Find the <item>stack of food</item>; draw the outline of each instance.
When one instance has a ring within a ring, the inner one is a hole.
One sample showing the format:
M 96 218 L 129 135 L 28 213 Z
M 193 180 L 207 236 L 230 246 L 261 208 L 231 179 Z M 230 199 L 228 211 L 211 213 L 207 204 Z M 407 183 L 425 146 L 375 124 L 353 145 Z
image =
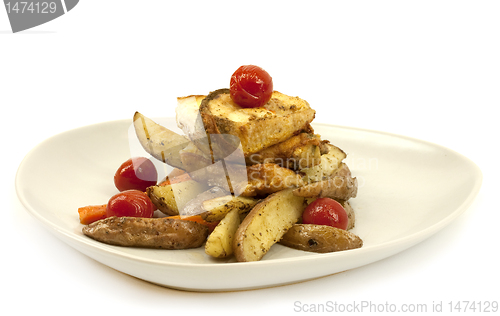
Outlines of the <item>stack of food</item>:
M 354 226 L 354 212 L 348 201 L 357 195 L 357 182 L 344 161 L 346 153 L 315 133 L 311 125 L 316 113 L 304 99 L 289 96 L 273 90 L 272 80 L 268 73 L 256 66 L 242 66 L 231 77 L 230 89 L 220 89 L 203 96 L 199 95 L 179 98 L 176 113 L 177 124 L 186 135 L 179 135 L 137 112 L 134 116 L 134 124 L 139 142 L 150 155 L 175 168 L 166 181 L 146 187 L 145 192 L 155 207 L 163 213 L 164 217 L 107 216 L 84 227 L 83 233 L 97 240 L 115 245 L 175 249 L 183 249 L 204 246 L 206 254 L 220 259 L 234 255 L 237 261 L 259 261 L 275 243 L 301 250 L 319 252 L 332 252 L 362 247 L 362 240 L 350 231 Z

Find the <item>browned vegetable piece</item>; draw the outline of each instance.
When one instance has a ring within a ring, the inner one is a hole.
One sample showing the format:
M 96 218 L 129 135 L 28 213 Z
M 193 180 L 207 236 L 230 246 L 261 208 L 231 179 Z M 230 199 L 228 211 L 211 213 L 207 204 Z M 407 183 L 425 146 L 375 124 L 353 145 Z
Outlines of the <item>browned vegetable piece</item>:
M 357 193 L 357 179 L 349 176 L 334 176 L 328 179 L 316 182 L 311 183 L 300 187 L 294 190 L 293 193 L 294 195 L 303 197 L 312 198 L 330 197 L 331 198 L 345 200 L 356 197 Z
M 349 202 L 344 200 L 338 200 L 338 202 L 342 205 L 346 212 L 348 217 L 348 225 L 346 230 L 350 230 L 350 229 L 354 228 L 355 224 L 355 214 L 353 209 Z
M 250 211 L 253 206 L 258 203 L 258 200 L 253 198 L 248 197 L 236 196 L 228 195 L 204 201 L 202 204 L 203 209 L 207 211 L 201 213 L 201 217 L 205 220 L 209 222 L 214 222 L 222 220 L 228 213 L 237 208 L 239 215 Z
M 133 122 L 137 137 L 143 148 L 156 159 L 175 167 L 184 169 L 178 152 L 184 149 L 189 144 L 189 140 L 185 137 L 174 132 L 146 117 L 137 111 L 133 118 Z
M 152 248 L 165 249 L 184 249 L 201 247 L 208 235 L 208 227 L 199 223 L 180 219 L 162 218 L 114 217 L 110 217 L 95 222 L 81 229 L 85 235 L 101 242 L 112 245 L 122 246 Z
M 316 135 L 304 132 L 294 136 L 280 143 L 274 145 L 256 153 L 249 155 L 246 159 L 247 165 L 251 165 L 265 163 L 274 163 L 286 168 L 295 169 L 295 170 L 314 166 L 320 163 L 321 159 L 321 147 L 325 146 L 321 140 L 319 135 Z
M 229 256 L 233 254 L 233 241 L 235 233 L 237 229 L 241 222 L 240 219 L 239 209 L 233 209 L 222 219 L 209 236 L 205 245 L 205 253 L 213 257 L 218 258 L 224 258 Z
M 159 185 L 148 187 L 146 191 L 147 194 L 151 200 L 158 208 L 162 212 L 167 215 L 178 215 L 180 210 L 191 200 L 203 192 L 207 190 L 208 186 L 193 180 L 182 181 L 182 182 L 165 185 Z
M 339 148 L 331 144 L 323 144 L 324 150 L 326 150 L 326 153 L 321 155 L 319 163 L 315 165 L 308 168 L 302 168 L 300 171 L 304 176 L 303 180 L 307 183 L 317 182 L 329 178 L 334 175 L 345 175 L 345 172 L 341 170 L 344 169 L 348 170 L 346 163 L 341 162 L 346 158 L 347 154 Z
M 306 251 L 321 253 L 333 252 L 359 248 L 363 246 L 363 241 L 356 235 L 351 232 L 330 226 L 309 224 L 294 224 L 287 232 L 280 241 L 280 244 L 296 249 Z
M 273 244 L 277 243 L 291 226 L 297 222 L 306 206 L 305 199 L 292 195 L 292 189 L 286 189 L 270 195 L 255 206 L 244 219 L 235 234 L 233 247 L 235 256 L 238 261 L 258 261 L 267 253 Z
M 258 164 L 247 167 L 248 182 L 244 183 L 244 187 L 237 186 L 237 190 L 241 196 L 250 197 L 258 197 L 263 196 L 280 191 L 284 189 L 298 187 L 304 184 L 300 175 L 287 168 L 280 167 L 279 165 L 272 163 L 265 163 L 263 164 Z

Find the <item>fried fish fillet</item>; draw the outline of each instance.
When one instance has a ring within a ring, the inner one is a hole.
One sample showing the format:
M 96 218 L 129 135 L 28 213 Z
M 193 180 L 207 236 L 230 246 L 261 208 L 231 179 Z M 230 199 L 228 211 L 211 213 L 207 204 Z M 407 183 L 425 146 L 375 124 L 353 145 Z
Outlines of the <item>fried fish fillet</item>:
M 254 108 L 243 108 L 237 105 L 230 97 L 229 89 L 221 89 L 210 93 L 201 103 L 200 112 L 206 132 L 210 134 L 229 134 L 235 136 L 240 143 L 245 156 L 258 152 L 266 148 L 284 141 L 304 130 L 311 131 L 310 124 L 315 116 L 315 112 L 306 101 L 297 97 L 291 97 L 276 91 L 274 91 L 269 102 L 262 107 Z M 233 143 L 229 140 L 227 145 L 221 142 L 220 146 L 228 146 L 236 149 L 240 144 Z

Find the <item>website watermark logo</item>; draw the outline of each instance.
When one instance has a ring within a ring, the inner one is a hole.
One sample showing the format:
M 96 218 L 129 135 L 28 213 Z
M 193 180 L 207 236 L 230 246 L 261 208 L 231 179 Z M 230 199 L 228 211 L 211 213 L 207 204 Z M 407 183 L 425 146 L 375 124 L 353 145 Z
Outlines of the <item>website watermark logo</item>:
M 12 30 L 14 33 L 23 31 L 40 25 L 46 23 L 59 17 L 70 11 L 78 4 L 79 0 L 57 0 L 47 1 L 33 0 L 29 1 L 9 0 L 4 0 L 4 3 Z

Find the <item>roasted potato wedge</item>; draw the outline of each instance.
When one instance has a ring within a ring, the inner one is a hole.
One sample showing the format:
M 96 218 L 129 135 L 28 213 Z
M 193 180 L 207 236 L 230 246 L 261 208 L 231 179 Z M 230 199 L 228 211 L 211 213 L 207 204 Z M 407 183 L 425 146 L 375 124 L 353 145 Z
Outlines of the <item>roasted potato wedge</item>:
M 190 143 L 187 138 L 174 132 L 146 117 L 137 111 L 133 118 L 133 122 L 137 137 L 144 150 L 157 159 L 174 167 L 184 169 L 179 152 L 183 149 Z
M 181 182 L 163 186 L 158 185 L 149 187 L 146 191 L 147 194 L 151 200 L 157 207 L 160 211 L 167 215 L 178 215 L 180 209 L 199 194 L 200 194 L 208 189 L 207 185 L 191 180 Z
M 222 197 L 217 198 L 204 201 L 202 204 L 203 209 L 207 211 L 201 214 L 203 219 L 209 222 L 214 222 L 222 220 L 226 215 L 233 210 L 236 210 L 240 214 L 247 212 L 256 204 L 257 204 L 258 200 L 253 198 L 247 197 L 227 195 Z
M 205 246 L 205 253 L 213 257 L 218 258 L 224 258 L 229 256 L 233 254 L 233 242 L 234 236 L 240 224 L 240 214 L 238 209 L 234 209 L 226 214 L 224 218 L 220 221 L 212 232 L 207 239 Z
M 330 226 L 309 224 L 294 224 L 284 235 L 280 241 L 280 244 L 296 249 L 306 251 L 321 253 L 333 252 L 359 248 L 363 246 L 363 241 L 358 236 L 351 232 Z
M 82 229 L 82 232 L 87 236 L 101 242 L 113 245 L 135 247 L 166 249 L 184 249 L 201 247 L 206 240 L 208 235 L 208 227 L 193 221 L 188 221 L 179 219 L 163 218 L 112 217 L 110 217 L 92 223 Z
M 356 197 L 357 193 L 357 179 L 355 178 L 344 176 L 334 176 L 334 177 L 324 180 L 308 184 L 298 188 L 293 191 L 294 195 L 303 197 L 312 198 L 328 197 L 336 199 L 347 200 Z
M 325 179 L 330 177 L 338 170 L 341 165 L 342 161 L 346 158 L 346 153 L 339 148 L 333 145 L 329 144 L 325 144 L 326 148 L 329 149 L 327 153 L 320 156 L 320 163 L 308 168 L 301 169 L 300 171 L 305 174 L 303 179 L 306 183 L 317 182 Z
M 352 176 L 351 172 L 349 168 L 344 162 L 340 163 L 337 169 L 333 174 L 333 176 L 350 177 Z
M 205 168 L 212 164 L 212 159 L 197 148 L 195 144 L 191 142 L 184 149 L 179 152 L 180 159 L 183 167 L 187 172 L 191 172 Z
M 255 206 L 244 219 L 235 234 L 234 242 L 233 246 L 236 259 L 241 262 L 250 261 L 258 261 L 268 252 L 272 245 L 278 242 L 291 226 L 297 222 L 306 206 L 305 199 L 294 195 L 291 189 L 286 189 L 270 195 Z

